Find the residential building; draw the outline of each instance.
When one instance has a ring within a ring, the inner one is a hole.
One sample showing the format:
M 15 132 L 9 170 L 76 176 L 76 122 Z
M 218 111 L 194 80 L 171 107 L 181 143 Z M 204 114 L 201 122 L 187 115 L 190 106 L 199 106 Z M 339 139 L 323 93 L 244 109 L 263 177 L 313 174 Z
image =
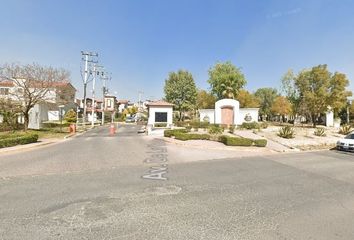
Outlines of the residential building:
M 43 121 L 48 121 L 59 120 L 60 116 L 59 111 L 59 106 L 63 105 L 63 114 L 68 110 L 76 107 L 74 102 L 75 98 L 76 89 L 71 83 L 67 81 L 57 82 L 50 82 L 45 84 L 41 84 L 40 82 L 33 81 L 29 89 L 30 91 L 34 91 L 46 88 L 46 91 L 44 92 L 40 102 L 35 105 L 29 112 L 29 128 L 34 129 L 41 129 Z M 0 98 L 5 98 L 20 102 L 24 102 L 24 90 L 18 82 L 27 80 L 23 79 L 18 80 L 9 79 L 5 79 L 1 78 L 0 81 Z M 19 115 L 19 122 L 23 124 L 23 117 Z

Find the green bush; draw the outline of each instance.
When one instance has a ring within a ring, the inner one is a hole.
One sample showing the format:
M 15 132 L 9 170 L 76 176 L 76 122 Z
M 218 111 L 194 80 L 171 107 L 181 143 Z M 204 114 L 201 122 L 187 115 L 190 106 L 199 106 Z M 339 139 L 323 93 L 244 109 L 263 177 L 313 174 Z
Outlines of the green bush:
M 167 137 L 175 136 L 175 134 L 180 133 L 185 133 L 189 132 L 185 129 L 174 129 L 172 130 L 165 130 L 164 132 L 164 136 Z
M 64 117 L 64 120 L 69 123 L 76 123 L 77 118 L 76 116 L 76 112 L 72 109 L 71 109 L 67 112 L 66 113 Z
M 211 125 L 210 124 L 209 122 L 202 121 L 204 122 L 200 122 L 199 127 L 200 128 L 206 129 L 207 128 Z
M 163 128 L 167 127 L 167 123 L 156 123 L 155 122 L 154 127 L 159 128 L 159 127 Z
M 340 134 L 347 135 L 352 132 L 352 128 L 351 125 L 344 125 L 340 128 L 339 133 Z
M 176 123 L 175 121 L 175 126 L 180 127 L 184 127 L 188 125 L 190 123 L 182 121 L 177 121 Z
M 224 130 L 223 128 L 218 125 L 214 124 L 212 125 L 210 125 L 208 129 L 208 133 L 214 135 L 222 134 Z
M 268 128 L 269 124 L 266 122 L 261 122 L 259 125 L 261 129 L 265 129 Z
M 220 137 L 219 140 L 221 142 L 228 146 L 251 146 L 253 145 L 253 141 L 252 139 L 236 137 L 226 136 L 224 135 Z
M 235 129 L 236 126 L 234 125 L 230 125 L 229 128 L 229 133 L 234 133 Z
M 279 130 L 278 135 L 280 137 L 288 139 L 296 137 L 295 136 L 295 132 L 293 128 L 289 126 L 284 126 L 286 127 L 283 127 Z
M 325 129 L 323 128 L 316 128 L 315 132 L 314 130 L 314 135 L 319 136 L 319 137 L 326 136 Z
M 38 135 L 36 134 L 21 134 L 23 135 L 17 134 L 8 134 L 11 136 L 3 137 L 0 140 L 0 148 L 9 147 L 13 146 L 20 145 L 37 142 L 38 138 Z
M 175 139 L 184 141 L 191 140 L 208 140 L 210 139 L 210 135 L 206 134 L 194 134 L 178 132 L 178 133 L 175 134 Z
M 60 126 L 65 127 L 71 126 L 69 125 L 71 124 L 67 122 L 60 124 L 60 122 L 45 122 L 41 124 L 43 125 L 42 126 L 45 128 L 59 128 Z
M 255 139 L 254 141 L 254 145 L 258 147 L 265 147 L 267 144 L 267 140 L 265 139 Z
M 245 122 L 240 126 L 242 130 L 243 129 L 249 129 L 247 130 L 255 129 L 259 129 L 260 127 L 260 125 L 256 122 Z

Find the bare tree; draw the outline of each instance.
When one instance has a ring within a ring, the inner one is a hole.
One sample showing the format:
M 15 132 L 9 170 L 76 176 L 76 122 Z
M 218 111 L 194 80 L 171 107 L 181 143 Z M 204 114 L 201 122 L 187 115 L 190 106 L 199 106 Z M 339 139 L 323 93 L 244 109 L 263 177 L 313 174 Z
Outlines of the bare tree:
M 1 67 L 0 72 L 1 76 L 7 81 L 11 82 L 13 86 L 12 90 L 9 94 L 11 99 L 22 103 L 22 107 L 21 111 L 24 117 L 24 125 L 26 131 L 29 123 L 29 112 L 36 104 L 46 102 L 55 102 L 55 94 L 53 94 L 56 88 L 58 83 L 68 82 L 70 76 L 69 72 L 63 69 L 58 69 L 51 67 L 40 66 L 40 65 L 34 63 L 32 64 L 22 65 L 14 63 L 15 64 L 6 64 Z

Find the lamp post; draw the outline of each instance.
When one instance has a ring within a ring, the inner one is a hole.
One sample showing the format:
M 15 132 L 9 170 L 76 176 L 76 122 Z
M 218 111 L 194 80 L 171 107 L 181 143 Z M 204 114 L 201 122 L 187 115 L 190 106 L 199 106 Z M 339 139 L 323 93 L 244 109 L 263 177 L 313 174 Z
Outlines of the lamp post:
M 66 106 L 62 105 L 57 106 L 59 107 L 59 111 L 60 123 L 60 132 L 62 132 L 62 126 L 63 112 L 63 108 Z

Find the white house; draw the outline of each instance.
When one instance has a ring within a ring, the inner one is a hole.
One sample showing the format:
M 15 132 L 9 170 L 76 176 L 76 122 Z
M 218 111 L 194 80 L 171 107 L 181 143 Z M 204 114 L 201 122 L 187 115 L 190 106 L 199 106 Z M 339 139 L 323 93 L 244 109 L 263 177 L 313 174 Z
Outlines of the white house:
M 259 112 L 259 108 L 240 108 L 238 100 L 230 99 L 223 99 L 215 102 L 215 109 L 200 109 L 199 111 L 200 117 L 200 121 L 207 121 L 213 124 L 240 125 L 245 122 L 258 122 Z
M 166 123 L 168 127 L 172 125 L 173 121 L 173 104 L 163 101 L 158 101 L 150 102 L 147 104 L 148 110 L 148 125 L 155 126 L 156 123 Z
M 46 85 L 36 84 L 35 80 L 28 89 L 33 92 L 40 91 L 45 88 L 46 90 L 41 102 L 36 104 L 29 112 L 29 128 L 36 129 L 41 129 L 43 121 L 54 120 L 58 120 L 59 114 L 59 105 L 65 105 L 64 111 L 67 111 L 68 109 L 75 108 L 74 102 L 76 90 L 72 84 L 68 81 L 56 82 L 51 82 Z M 23 102 L 25 94 L 24 93 L 25 90 L 21 87 L 19 83 L 27 81 L 24 79 L 17 79 L 17 82 L 13 79 L 4 79 L 0 78 L 0 98 L 9 99 L 14 101 Z M 23 123 L 23 116 L 19 116 L 18 122 Z

